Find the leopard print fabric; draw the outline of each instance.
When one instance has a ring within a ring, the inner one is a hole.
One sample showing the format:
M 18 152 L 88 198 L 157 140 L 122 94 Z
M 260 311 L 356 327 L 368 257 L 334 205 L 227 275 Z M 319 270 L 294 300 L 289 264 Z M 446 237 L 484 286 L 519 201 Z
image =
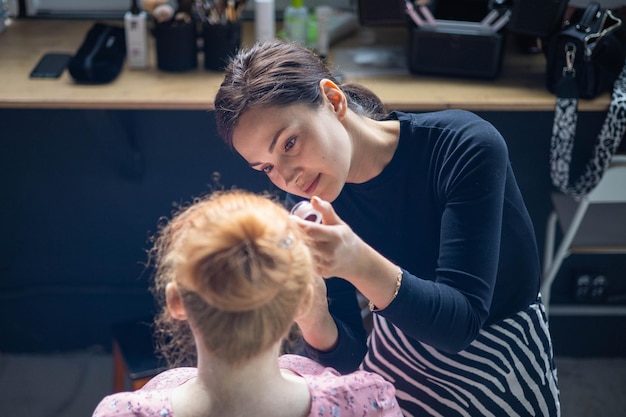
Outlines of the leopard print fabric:
M 626 63 L 615 83 L 608 112 L 599 134 L 591 158 L 586 165 L 583 173 L 573 181 L 569 178 L 569 172 L 576 132 L 578 99 L 557 97 L 551 143 L 550 163 L 551 167 L 551 177 L 553 185 L 565 194 L 571 195 L 578 200 L 594 189 L 601 179 L 620 143 L 626 129 Z

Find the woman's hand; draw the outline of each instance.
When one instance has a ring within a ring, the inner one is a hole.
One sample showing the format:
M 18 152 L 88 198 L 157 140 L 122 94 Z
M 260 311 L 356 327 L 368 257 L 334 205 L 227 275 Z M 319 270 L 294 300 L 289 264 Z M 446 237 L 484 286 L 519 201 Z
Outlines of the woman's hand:
M 314 196 L 311 200 L 312 207 L 322 214 L 322 224 L 315 223 L 303 220 L 294 216 L 300 228 L 304 231 L 313 259 L 316 273 L 323 277 L 340 277 L 350 282 L 379 309 L 385 308 L 393 298 L 397 287 L 399 268 L 367 244 L 358 236 L 352 230 L 336 213 L 330 203 Z
M 324 277 L 342 277 L 347 279 L 355 274 L 354 268 L 359 256 L 359 252 L 363 243 L 347 224 L 340 219 L 329 202 L 322 200 L 318 197 L 312 197 L 311 202 L 313 208 L 322 214 L 322 225 L 298 219 L 298 224 L 304 231 L 308 239 L 307 243 L 310 247 L 316 269 L 316 273 Z

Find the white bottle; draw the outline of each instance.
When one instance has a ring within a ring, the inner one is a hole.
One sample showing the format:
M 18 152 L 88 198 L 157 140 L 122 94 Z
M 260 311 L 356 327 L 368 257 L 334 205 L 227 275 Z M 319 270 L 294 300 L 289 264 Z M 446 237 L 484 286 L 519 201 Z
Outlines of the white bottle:
M 317 6 L 315 10 L 316 14 L 317 26 L 317 35 L 316 46 L 317 52 L 322 58 L 326 58 L 328 54 L 329 50 L 329 39 L 328 30 L 329 20 L 331 16 L 332 12 L 331 6 L 321 5 L 322 6 Z
M 275 5 L 274 0 L 255 0 L 255 12 L 254 16 L 255 22 L 255 28 L 256 40 L 261 42 L 275 38 Z
M 148 65 L 148 52 L 147 13 L 138 7 L 137 0 L 132 0 L 131 10 L 127 11 L 124 16 L 124 23 L 125 29 L 127 65 L 130 68 L 146 68 Z
M 291 5 L 286 7 L 284 11 L 284 19 L 285 35 L 286 39 L 303 45 L 307 45 L 308 31 L 308 10 L 304 5 L 304 0 L 292 0 Z

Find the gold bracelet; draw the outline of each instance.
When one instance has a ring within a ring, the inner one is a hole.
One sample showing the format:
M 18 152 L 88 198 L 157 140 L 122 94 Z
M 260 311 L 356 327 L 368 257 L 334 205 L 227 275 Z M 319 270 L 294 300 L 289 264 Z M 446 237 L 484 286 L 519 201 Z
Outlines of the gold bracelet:
M 402 281 L 403 276 L 402 269 L 399 269 L 399 271 L 396 277 L 396 283 L 394 292 L 390 301 L 389 304 L 395 299 L 399 291 Z M 376 307 L 371 300 L 368 304 L 370 312 L 377 312 L 382 311 Z

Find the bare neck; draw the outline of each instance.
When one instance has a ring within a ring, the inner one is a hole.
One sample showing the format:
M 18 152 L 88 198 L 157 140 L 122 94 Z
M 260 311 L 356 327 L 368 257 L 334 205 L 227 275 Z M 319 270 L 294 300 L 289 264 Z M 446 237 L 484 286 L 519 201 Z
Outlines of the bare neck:
M 366 117 L 362 117 L 349 110 L 344 122 L 345 126 L 351 137 L 353 148 L 353 152 L 350 172 L 347 181 L 351 183 L 363 183 L 377 176 L 387 165 L 393 157 L 399 141 L 400 125 L 397 120 L 393 120 L 377 121 Z
M 198 351 L 198 377 L 175 389 L 172 396 L 173 408 L 177 417 L 207 416 L 234 417 L 256 415 L 270 415 L 280 417 L 302 417 L 309 414 L 311 400 L 309 391 L 305 380 L 289 371 L 280 369 L 278 363 L 278 345 L 271 349 L 238 366 L 233 366 L 202 352 Z

